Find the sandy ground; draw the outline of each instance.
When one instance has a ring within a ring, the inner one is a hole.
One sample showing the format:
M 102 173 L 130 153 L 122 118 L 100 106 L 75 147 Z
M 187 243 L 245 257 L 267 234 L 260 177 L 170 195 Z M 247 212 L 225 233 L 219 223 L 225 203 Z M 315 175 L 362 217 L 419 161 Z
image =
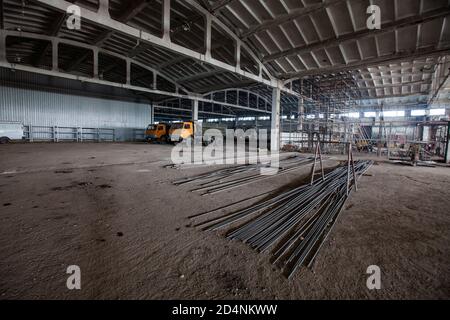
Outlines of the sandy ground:
M 270 255 L 258 254 L 242 243 L 227 240 L 217 233 L 206 232 L 190 227 L 187 216 L 291 184 L 298 184 L 307 174 L 309 167 L 234 190 L 206 197 L 190 192 L 188 187 L 171 185 L 171 180 L 213 170 L 205 167 L 176 170 L 162 167 L 170 161 L 171 146 L 138 144 L 25 144 L 0 146 L 0 299 L 291 299 L 399 299 L 450 298 L 450 168 L 417 168 L 383 163 L 373 166 L 361 180 L 359 191 L 352 194 L 333 232 L 319 254 L 312 270 L 302 269 L 289 282 L 269 261 Z M 66 267 L 77 264 L 81 268 L 82 290 L 72 292 L 66 288 Z M 382 290 L 369 291 L 366 286 L 368 265 L 378 265 L 381 269 Z M 334 158 L 325 162 L 326 166 L 336 166 Z

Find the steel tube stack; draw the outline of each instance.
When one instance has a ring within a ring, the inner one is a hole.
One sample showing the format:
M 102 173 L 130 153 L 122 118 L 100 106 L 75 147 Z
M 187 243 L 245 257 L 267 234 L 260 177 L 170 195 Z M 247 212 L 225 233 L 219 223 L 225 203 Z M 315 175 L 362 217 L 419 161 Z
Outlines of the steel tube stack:
M 245 185 L 271 178 L 273 176 L 265 176 L 260 174 L 259 170 L 268 166 L 263 164 L 251 164 L 247 165 L 243 165 L 217 170 L 213 172 L 206 173 L 191 177 L 181 179 L 171 182 L 176 185 L 196 184 L 190 191 L 195 192 L 203 192 L 202 195 L 208 195 L 226 191 L 244 186 Z M 280 160 L 280 166 L 277 175 L 283 174 L 300 169 L 304 165 L 310 164 L 315 160 L 311 157 L 292 156 L 285 159 Z
M 325 180 L 318 180 L 311 185 L 306 185 L 295 188 L 287 192 L 233 213 L 212 219 L 199 224 L 205 230 L 216 230 L 224 228 L 243 220 L 247 218 L 247 221 L 225 235 L 230 239 L 236 239 L 244 242 L 260 252 L 266 251 L 272 248 L 273 263 L 281 267 L 287 277 L 291 278 L 301 266 L 311 266 L 319 251 L 334 225 L 348 198 L 347 191 L 347 181 L 354 181 L 350 186 L 350 191 L 354 188 L 356 180 L 366 172 L 374 161 L 355 161 L 354 170 L 348 171 L 347 166 L 339 167 L 325 175 Z

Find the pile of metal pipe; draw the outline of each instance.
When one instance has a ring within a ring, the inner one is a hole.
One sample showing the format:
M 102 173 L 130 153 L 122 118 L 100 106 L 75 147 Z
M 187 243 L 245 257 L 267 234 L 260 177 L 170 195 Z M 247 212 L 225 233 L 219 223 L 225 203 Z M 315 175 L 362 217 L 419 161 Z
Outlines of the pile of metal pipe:
M 342 166 L 326 174 L 324 180 L 320 179 L 312 184 L 304 185 L 239 211 L 205 221 L 196 225 L 202 226 L 204 230 L 216 230 L 228 227 L 247 218 L 247 221 L 226 234 L 228 238 L 241 240 L 260 252 L 266 251 L 270 249 L 273 255 L 273 263 L 281 267 L 287 277 L 291 277 L 300 266 L 311 266 L 317 254 L 335 223 L 347 199 L 347 185 L 350 181 L 349 191 L 354 188 L 354 180 L 348 176 L 353 174 L 353 170 L 348 170 L 348 166 Z M 356 180 L 368 170 L 373 163 L 372 161 L 356 161 L 354 164 Z
M 236 188 L 259 181 L 271 178 L 272 176 L 261 175 L 259 170 L 268 165 L 260 164 L 251 164 L 247 165 L 243 165 L 222 169 L 212 172 L 202 174 L 195 176 L 173 181 L 173 184 L 177 185 L 190 184 L 194 184 L 197 185 L 190 190 L 193 192 L 202 192 L 202 195 L 207 195 L 230 190 Z M 285 159 L 280 160 L 280 163 L 277 175 L 287 173 L 298 169 L 302 166 L 311 163 L 315 160 L 311 157 L 292 156 Z

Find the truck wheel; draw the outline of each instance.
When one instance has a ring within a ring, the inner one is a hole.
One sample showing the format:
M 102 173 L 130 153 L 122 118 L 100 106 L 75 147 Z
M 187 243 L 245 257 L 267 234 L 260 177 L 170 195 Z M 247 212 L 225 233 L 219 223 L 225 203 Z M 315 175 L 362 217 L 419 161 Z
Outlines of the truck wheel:
M 1 137 L 0 140 L 0 144 L 6 144 L 10 142 L 10 139 L 7 137 Z

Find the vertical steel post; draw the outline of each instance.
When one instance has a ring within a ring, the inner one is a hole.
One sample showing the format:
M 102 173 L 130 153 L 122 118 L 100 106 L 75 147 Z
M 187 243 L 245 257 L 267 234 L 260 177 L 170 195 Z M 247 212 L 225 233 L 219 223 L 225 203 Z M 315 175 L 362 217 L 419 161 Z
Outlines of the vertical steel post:
M 163 32 L 163 39 L 167 41 L 170 41 L 170 17 L 171 5 L 170 0 L 163 0 L 162 20 Z
M 446 144 L 445 159 L 445 163 L 450 163 L 450 120 L 447 125 L 447 131 Z
M 322 177 L 322 181 L 325 181 L 324 167 L 323 165 L 322 156 L 320 144 L 320 141 L 318 141 L 318 146 L 319 156 L 321 168 Z
M 4 29 L 4 0 L 0 0 L 0 29 Z
M 211 42 L 212 24 L 212 20 L 211 15 L 207 14 L 205 18 L 205 39 L 204 37 L 205 42 L 204 47 L 205 45 L 205 57 L 208 59 L 212 58 L 211 57 Z
M 195 100 L 192 100 L 192 121 L 196 123 L 197 123 L 199 119 L 198 114 L 199 116 L 199 101 L 197 99 L 193 99 Z
M 93 77 L 97 79 L 98 77 L 99 79 L 99 51 L 98 49 L 94 49 L 93 52 Z
M 239 42 L 236 42 L 235 45 L 235 54 L 236 70 L 238 70 L 238 72 L 241 68 L 241 62 L 240 64 L 241 56 L 241 46 Z
M 126 61 L 126 83 L 127 85 L 131 85 L 131 61 L 132 60 L 128 59 Z
M 5 62 L 7 61 L 6 56 L 6 33 L 2 30 L 4 29 L 0 29 L 0 62 Z
M 278 152 L 280 147 L 280 106 L 281 92 L 280 87 L 276 86 L 278 87 L 272 89 L 272 104 L 271 139 L 271 152 Z
M 347 149 L 348 151 L 348 157 L 347 174 L 346 192 L 347 197 L 349 195 L 350 177 L 350 163 L 351 161 L 350 156 L 351 144 L 349 141 Z
M 152 103 L 150 106 L 150 116 L 151 120 L 150 118 L 152 124 L 156 123 L 155 122 L 154 113 L 154 107 Z
M 357 183 L 357 179 L 356 175 L 354 162 L 352 149 L 352 145 L 350 144 L 351 163 L 352 166 L 353 178 L 355 186 L 355 189 L 357 192 L 358 188 Z
M 318 153 L 319 144 L 317 144 L 316 147 L 314 157 L 313 168 L 312 166 L 311 180 L 310 184 L 313 185 L 314 181 L 314 177 L 315 173 L 316 164 Z
M 58 52 L 59 46 L 59 42 L 55 40 L 53 40 L 52 43 L 52 70 L 54 71 L 58 71 L 59 51 Z

